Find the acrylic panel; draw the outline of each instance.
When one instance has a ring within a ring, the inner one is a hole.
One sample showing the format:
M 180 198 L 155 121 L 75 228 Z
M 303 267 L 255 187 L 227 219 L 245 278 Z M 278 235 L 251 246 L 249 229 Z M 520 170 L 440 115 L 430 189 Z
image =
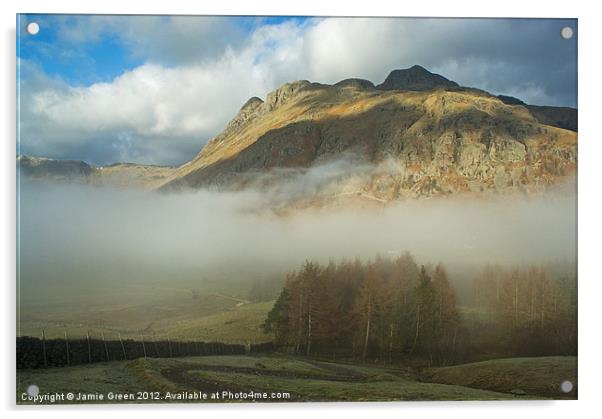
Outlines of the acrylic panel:
M 17 15 L 17 158 L 18 248 L 16 365 L 18 404 L 105 403 L 159 403 L 577 399 L 577 19 L 376 18 L 221 16 Z

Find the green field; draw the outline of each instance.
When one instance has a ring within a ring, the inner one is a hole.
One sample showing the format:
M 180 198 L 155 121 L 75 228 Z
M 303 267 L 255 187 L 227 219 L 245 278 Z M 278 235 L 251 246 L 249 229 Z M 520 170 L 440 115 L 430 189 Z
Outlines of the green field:
M 274 302 L 251 302 L 231 290 L 214 287 L 199 290 L 193 286 L 168 287 L 159 285 L 119 284 L 94 293 L 76 287 L 70 288 L 68 293 L 54 296 L 50 295 L 22 303 L 19 310 L 18 335 L 23 336 L 41 337 L 43 328 L 46 338 L 63 338 L 66 328 L 69 338 L 84 337 L 89 330 L 91 337 L 101 338 L 101 333 L 107 339 L 128 338 L 139 340 L 142 335 L 145 340 L 165 340 L 168 336 L 171 340 L 194 341 L 216 341 L 228 343 L 257 343 L 271 340 L 270 336 L 263 333 L 260 327 Z
M 542 395 L 546 397 L 559 398 L 577 398 L 577 357 L 557 356 L 556 357 L 516 358 L 500 359 L 434 369 L 429 372 L 429 381 L 445 384 L 457 384 L 470 387 L 502 392 L 511 392 Z M 566 394 L 559 392 L 560 384 L 564 381 L 570 381 L 573 385 L 573 390 Z
M 560 392 L 557 382 L 568 379 L 576 383 L 576 361 L 574 357 L 515 358 L 441 368 L 418 372 L 406 367 L 397 366 L 385 367 L 366 364 L 335 363 L 282 355 L 266 356 L 214 356 L 171 359 L 143 359 L 75 367 L 20 371 L 18 375 L 17 403 L 23 403 L 21 395 L 31 383 L 40 387 L 40 393 L 90 393 L 106 395 L 110 392 L 134 394 L 138 392 L 155 392 L 152 400 L 134 400 L 130 402 L 172 402 L 181 400 L 165 399 L 165 395 L 190 392 L 246 394 L 250 391 L 265 393 L 269 398 L 279 393 L 283 398 L 255 401 L 372 401 L 407 400 L 507 400 L 565 398 L 576 398 L 576 391 L 566 395 Z M 240 399 L 232 398 L 213 401 L 240 401 Z

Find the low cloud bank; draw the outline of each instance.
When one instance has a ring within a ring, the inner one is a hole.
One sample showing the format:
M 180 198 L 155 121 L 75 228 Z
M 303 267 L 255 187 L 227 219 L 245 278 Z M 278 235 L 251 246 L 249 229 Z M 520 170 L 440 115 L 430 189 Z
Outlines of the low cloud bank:
M 20 193 L 20 274 L 23 299 L 28 297 L 28 290 L 59 286 L 66 283 L 90 284 L 90 290 L 102 284 L 129 283 L 178 284 L 202 280 L 235 281 L 260 279 L 272 274 L 296 268 L 306 259 L 373 258 L 376 254 L 393 255 L 410 250 L 421 263 L 441 261 L 451 265 L 465 265 L 574 262 L 576 255 L 576 202 L 574 194 L 564 190 L 538 197 L 501 200 L 469 199 L 436 199 L 402 202 L 380 208 L 366 209 L 349 208 L 306 210 L 280 216 L 266 209 L 266 202 L 274 198 L 256 190 L 229 193 L 202 191 L 172 194 L 93 187 L 82 185 L 55 185 L 39 183 L 23 183 Z M 312 176 L 320 176 L 310 173 L 305 178 L 312 185 Z M 336 175 L 339 166 L 330 168 Z

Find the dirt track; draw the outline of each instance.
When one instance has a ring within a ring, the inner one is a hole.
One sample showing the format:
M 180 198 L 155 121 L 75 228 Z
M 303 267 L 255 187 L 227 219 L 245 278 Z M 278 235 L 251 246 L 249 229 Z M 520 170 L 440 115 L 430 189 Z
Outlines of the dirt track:
M 313 365 L 335 374 L 319 374 L 297 373 L 289 371 L 282 371 L 259 368 L 242 367 L 216 366 L 193 364 L 186 364 L 162 370 L 161 375 L 170 381 L 175 383 L 185 388 L 190 388 L 208 393 L 213 392 L 229 391 L 236 392 L 247 392 L 251 390 L 258 392 L 270 392 L 266 389 L 242 387 L 230 384 L 225 384 L 204 378 L 193 372 L 200 372 L 204 371 L 213 372 L 233 373 L 252 374 L 261 377 L 274 377 L 294 379 L 309 379 L 342 382 L 360 382 L 365 380 L 367 376 L 343 367 L 334 366 L 317 362 L 310 362 Z M 303 401 L 304 399 L 291 394 L 291 399 L 258 400 L 261 401 L 280 402 L 285 401 Z

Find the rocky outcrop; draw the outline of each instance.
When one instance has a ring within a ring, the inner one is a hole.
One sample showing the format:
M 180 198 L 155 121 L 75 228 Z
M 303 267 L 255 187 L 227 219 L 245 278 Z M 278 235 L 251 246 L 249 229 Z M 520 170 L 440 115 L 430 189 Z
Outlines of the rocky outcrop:
M 380 90 L 398 90 L 425 91 L 440 88 L 449 88 L 460 87 L 457 83 L 449 80 L 441 75 L 435 74 L 418 65 L 415 65 L 407 69 L 400 69 L 392 71 L 387 77 L 384 82 L 375 87 Z
M 375 89 L 374 85 L 371 81 L 363 79 L 355 78 L 343 79 L 345 80 L 340 81 L 333 85 L 336 88 L 351 88 L 363 90 L 368 90 Z

